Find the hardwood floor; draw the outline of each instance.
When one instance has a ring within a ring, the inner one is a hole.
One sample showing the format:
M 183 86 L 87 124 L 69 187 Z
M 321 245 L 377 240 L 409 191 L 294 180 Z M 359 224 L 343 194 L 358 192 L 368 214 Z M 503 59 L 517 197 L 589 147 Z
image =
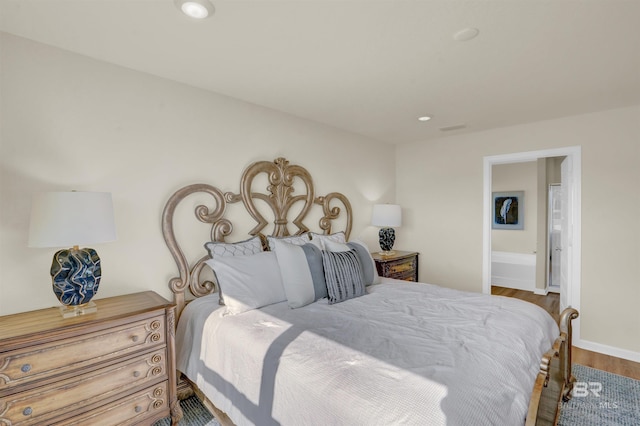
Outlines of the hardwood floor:
M 572 362 L 594 368 L 635 379 L 640 381 L 640 363 L 635 362 L 607 355 L 578 348 L 574 346 L 572 352 Z M 559 319 L 559 294 L 555 293 L 550 293 L 546 296 L 533 294 L 532 292 L 507 288 L 492 285 L 491 294 L 512 297 L 527 301 L 535 304 L 545 309 L 557 322 Z
M 550 293 L 545 296 L 541 295 L 537 295 L 532 292 L 496 286 L 492 286 L 491 291 L 492 295 L 498 295 L 512 297 L 527 301 L 543 308 L 555 319 L 557 324 L 559 321 L 559 302 L 560 298 L 558 293 Z

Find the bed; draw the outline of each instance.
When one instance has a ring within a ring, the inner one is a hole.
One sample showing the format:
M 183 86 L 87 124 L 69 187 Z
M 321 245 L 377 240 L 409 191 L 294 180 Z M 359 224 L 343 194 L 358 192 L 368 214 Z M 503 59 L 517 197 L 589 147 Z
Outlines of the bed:
M 542 308 L 516 299 L 459 291 L 424 283 L 411 283 L 378 277 L 363 243 L 349 240 L 353 216 L 348 198 L 337 192 L 318 197 L 307 169 L 281 158 L 250 164 L 242 174 L 239 193 L 224 192 L 208 184 L 194 184 L 176 191 L 163 211 L 163 234 L 180 273 L 169 282 L 177 308 L 177 370 L 223 425 L 378 424 L 555 424 L 561 400 L 570 398 L 574 379 L 571 375 L 571 321 L 579 314 L 571 307 L 561 314 L 559 326 Z M 194 211 L 199 221 L 212 225 L 207 251 L 190 262 L 177 242 L 173 221 L 176 208 L 186 197 L 201 192 L 214 199 L 213 209 L 200 204 Z M 228 205 L 241 202 L 256 224 L 248 239 L 234 244 L 225 241 L 234 228 L 226 214 Z M 313 206 L 321 210 L 316 233 L 304 224 Z M 325 293 L 320 291 L 317 261 L 324 265 Z M 267 192 L 254 190 L 259 176 L 267 176 Z M 201 277 L 211 266 L 221 284 Z M 353 279 L 344 277 L 343 265 L 356 265 Z M 353 287 L 343 288 L 328 271 L 332 270 Z M 264 207 L 272 212 L 271 233 Z M 339 232 L 332 226 L 339 221 L 344 227 Z

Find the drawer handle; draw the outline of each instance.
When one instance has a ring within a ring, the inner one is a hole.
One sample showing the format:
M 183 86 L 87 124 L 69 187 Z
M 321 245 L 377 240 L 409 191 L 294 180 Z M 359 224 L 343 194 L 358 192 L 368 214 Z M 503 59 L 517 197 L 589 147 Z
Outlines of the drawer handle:
M 138 377 L 139 377 L 141 373 L 138 371 L 134 371 L 133 376 L 137 378 Z
M 31 407 L 26 407 L 23 411 L 23 415 L 25 416 L 29 416 L 31 415 L 33 411 Z
M 134 342 L 138 342 L 139 340 L 139 336 L 137 335 L 133 335 L 131 338 L 132 341 Z
M 138 405 L 138 406 L 135 407 L 135 411 L 136 413 L 140 413 L 142 411 L 142 407 Z
M 21 371 L 24 373 L 26 373 L 30 371 L 32 367 L 31 366 L 30 364 L 25 364 L 21 367 Z

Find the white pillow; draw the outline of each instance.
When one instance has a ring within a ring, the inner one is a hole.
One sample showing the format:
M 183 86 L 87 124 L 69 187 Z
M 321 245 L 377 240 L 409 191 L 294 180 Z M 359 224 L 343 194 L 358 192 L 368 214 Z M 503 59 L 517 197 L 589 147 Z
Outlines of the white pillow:
M 312 241 L 316 241 L 322 245 L 326 241 L 331 241 L 341 243 L 346 243 L 346 235 L 343 231 L 327 235 L 310 232 L 310 236 Z
M 310 243 L 300 246 L 292 244 L 279 240 L 274 241 L 276 255 L 280 270 L 283 285 L 289 306 L 292 308 L 298 308 L 304 306 L 322 298 L 327 297 L 327 290 L 323 266 L 322 251 L 316 246 Z
M 284 237 L 279 237 L 267 236 L 268 246 L 269 246 L 269 250 L 274 251 L 276 250 L 274 243 L 276 241 L 282 241 L 299 246 L 310 242 L 310 237 L 308 232 L 305 232 L 304 234 Z
M 244 256 L 262 252 L 262 243 L 259 236 L 256 236 L 243 241 L 232 243 L 220 242 L 214 241 L 205 243 L 204 247 L 209 253 L 212 258 L 234 256 Z
M 280 271 L 275 253 L 271 252 L 261 252 L 247 256 L 234 256 L 220 257 L 207 260 L 206 263 L 214 270 L 219 285 L 223 292 L 227 313 L 233 315 L 287 300 L 283 287 Z
M 364 275 L 364 279 L 365 285 L 378 284 L 380 280 L 375 263 L 366 244 L 359 240 L 353 240 L 345 244 L 329 240 L 324 240 L 324 248 L 326 251 L 337 252 L 355 250 L 358 257 L 361 263 Z

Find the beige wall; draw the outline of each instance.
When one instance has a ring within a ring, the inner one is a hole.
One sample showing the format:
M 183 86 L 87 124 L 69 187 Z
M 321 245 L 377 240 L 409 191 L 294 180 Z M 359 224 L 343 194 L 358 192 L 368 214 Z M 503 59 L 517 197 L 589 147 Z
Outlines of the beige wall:
M 205 182 L 220 186 L 223 191 L 238 191 L 241 171 L 253 160 L 271 160 L 281 155 L 306 167 L 314 177 L 318 195 L 342 190 L 351 200 L 355 214 L 353 236 L 362 237 L 371 245 L 377 244 L 377 229 L 369 226 L 371 207 L 375 201 L 393 202 L 395 176 L 394 147 L 376 143 L 361 137 L 267 109 L 91 59 L 12 36 L 1 35 L 0 224 L 0 315 L 57 305 L 48 272 L 55 249 L 26 248 L 31 197 L 33 192 L 71 189 L 112 192 L 118 237 L 116 242 L 94 246 L 103 260 L 103 276 L 99 298 L 150 289 L 170 298 L 167 281 L 178 272 L 163 242 L 160 227 L 161 211 L 167 199 L 175 190 L 189 183 Z M 191 226 L 184 229 L 193 251 L 201 250 L 208 229 L 196 223 L 191 209 L 185 213 Z M 237 239 L 244 238 L 252 221 L 239 215 Z
M 160 232 L 160 213 L 169 194 L 186 184 L 202 181 L 220 185 L 222 190 L 238 191 L 239 172 L 252 161 L 284 156 L 309 168 L 320 194 L 340 189 L 351 199 L 355 212 L 354 233 L 375 247 L 377 230 L 368 225 L 372 202 L 397 202 L 403 206 L 403 226 L 398 229 L 397 248 L 421 251 L 421 280 L 460 289 L 482 291 L 482 185 L 484 156 L 582 144 L 582 339 L 640 353 L 640 310 L 635 306 L 640 298 L 640 192 L 637 188 L 640 177 L 640 106 L 607 111 L 393 147 L 375 143 L 358 136 L 266 109 L 3 34 L 0 39 L 0 315 L 57 305 L 51 289 L 48 271 L 54 249 L 26 248 L 30 201 L 32 192 L 75 189 L 113 192 L 118 233 L 118 242 L 96 246 L 103 260 L 104 276 L 99 297 L 151 289 L 168 297 L 167 282 L 176 272 Z M 207 228 L 188 227 L 186 240 L 198 251 Z M 388 161 L 395 156 L 397 167 Z
M 421 280 L 459 289 L 482 291 L 482 227 L 483 157 L 494 155 L 580 145 L 582 149 L 582 232 L 581 339 L 640 354 L 640 310 L 636 307 L 640 296 L 640 201 L 640 106 L 625 108 L 522 125 L 398 146 L 396 153 L 397 171 L 397 202 L 403 206 L 406 221 L 398 231 L 398 249 L 417 250 L 421 253 L 420 267 Z
M 536 252 L 537 234 L 538 201 L 537 186 L 537 162 L 524 162 L 520 163 L 494 165 L 492 169 L 492 192 L 519 191 L 524 191 L 524 230 L 492 229 L 492 250 L 497 251 L 530 254 Z

